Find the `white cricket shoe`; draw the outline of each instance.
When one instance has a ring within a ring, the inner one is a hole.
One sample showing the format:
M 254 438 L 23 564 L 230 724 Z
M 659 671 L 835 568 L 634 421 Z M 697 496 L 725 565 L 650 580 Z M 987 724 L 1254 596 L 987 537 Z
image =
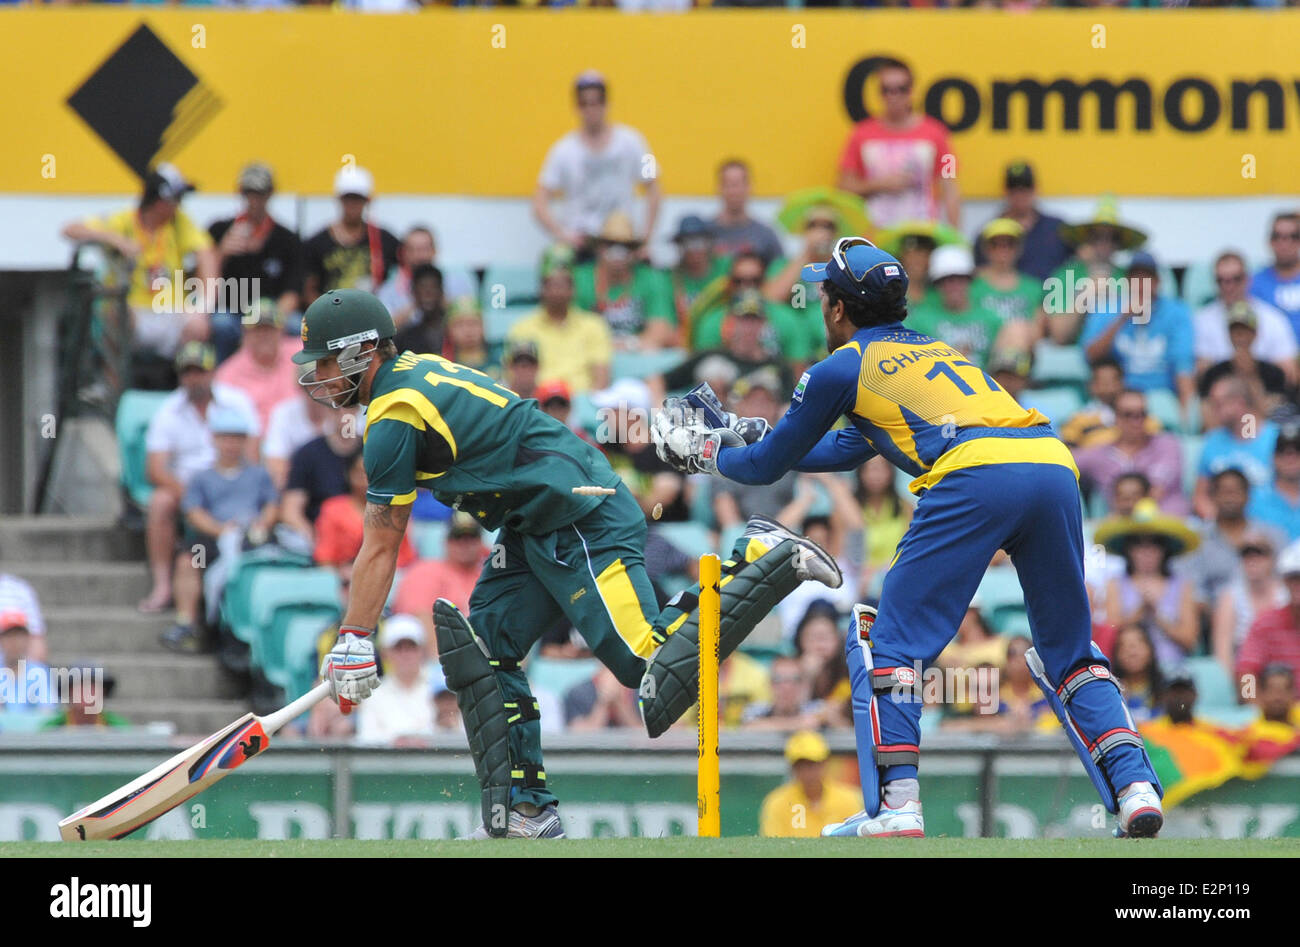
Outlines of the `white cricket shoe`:
M 793 564 L 797 575 L 802 581 L 815 580 L 832 589 L 838 589 L 843 583 L 842 573 L 833 556 L 815 542 L 794 532 L 776 520 L 760 514 L 750 516 L 743 534 L 745 538 L 757 540 L 770 549 L 788 539 L 796 543 Z
M 892 809 L 882 804 L 877 816 L 872 818 L 863 811 L 853 816 L 844 822 L 831 824 L 823 828 L 821 835 L 825 837 L 873 837 L 878 838 L 901 837 L 924 838 L 924 826 L 920 803 L 915 800 L 909 800 L 897 808 Z
M 1132 783 L 1121 793 L 1119 801 L 1119 823 L 1114 832 L 1116 838 L 1155 838 L 1163 825 L 1163 811 L 1161 799 L 1149 782 Z
M 556 804 L 552 804 L 533 815 L 528 815 L 516 809 L 510 810 L 506 838 L 555 839 L 565 838 Z M 494 838 L 483 824 L 465 838 L 472 841 L 490 840 Z

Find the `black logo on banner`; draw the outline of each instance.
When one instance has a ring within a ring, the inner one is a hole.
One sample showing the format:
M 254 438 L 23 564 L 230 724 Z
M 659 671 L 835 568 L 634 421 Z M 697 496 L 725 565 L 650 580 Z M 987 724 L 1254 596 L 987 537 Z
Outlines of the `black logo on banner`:
M 68 99 L 68 104 L 118 157 L 142 178 L 157 163 L 168 160 L 185 146 L 221 108 L 220 100 L 146 25 L 142 25 L 102 63 Z

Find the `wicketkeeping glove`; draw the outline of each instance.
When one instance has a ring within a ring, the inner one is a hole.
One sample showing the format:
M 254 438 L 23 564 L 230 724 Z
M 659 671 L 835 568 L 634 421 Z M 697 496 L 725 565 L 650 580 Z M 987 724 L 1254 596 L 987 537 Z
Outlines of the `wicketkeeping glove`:
M 322 680 L 330 684 L 330 695 L 337 703 L 344 714 L 350 713 L 354 705 L 367 698 L 380 682 L 374 646 L 371 637 L 349 631 L 342 631 L 332 650 L 324 657 L 320 673 Z
M 743 444 L 739 436 L 727 429 L 710 430 L 697 423 L 676 424 L 671 410 L 667 409 L 656 414 L 651 427 L 651 435 L 659 458 L 680 472 L 692 474 L 697 473 L 717 474 L 717 453 L 723 445 L 738 446 Z

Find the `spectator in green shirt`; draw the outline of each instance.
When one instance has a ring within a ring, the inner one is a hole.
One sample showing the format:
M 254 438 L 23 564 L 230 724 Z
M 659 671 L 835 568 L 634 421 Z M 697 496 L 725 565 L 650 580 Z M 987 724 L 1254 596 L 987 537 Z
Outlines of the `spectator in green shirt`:
M 1059 285 L 1064 299 L 1075 300 L 1089 280 L 1121 278 L 1125 275 L 1114 259 L 1116 253 L 1122 250 L 1134 250 L 1146 243 L 1147 235 L 1138 229 L 1119 223 L 1117 205 L 1113 196 L 1104 196 L 1092 220 L 1062 228 L 1062 235 L 1075 249 L 1074 256 L 1053 273 L 1044 289 L 1046 295 L 1051 295 L 1053 285 Z M 1070 344 L 1077 339 L 1089 306 L 1083 304 L 1069 306 L 1065 313 L 1047 313 L 1045 330 L 1057 344 Z M 1091 299 L 1099 298 L 1094 288 Z
M 763 299 L 759 290 L 763 275 L 763 260 L 754 252 L 742 252 L 733 259 L 726 288 L 717 302 L 695 316 L 691 324 L 691 349 L 697 352 L 721 348 L 736 315 L 736 306 L 743 301 L 749 307 L 754 299 L 759 300 L 771 334 L 782 355 L 800 371 L 811 354 L 810 335 L 803 316 L 789 306 Z
M 94 665 L 90 662 L 82 662 L 79 666 L 68 668 L 69 676 L 59 680 L 59 697 L 61 709 L 41 724 L 41 729 L 54 729 L 84 726 L 119 727 L 130 726 L 130 722 L 120 715 L 104 709 L 103 705 L 115 690 L 115 678 L 108 670 Z
M 967 355 L 973 363 L 984 368 L 994 347 L 1003 322 L 993 313 L 976 307 L 972 302 L 971 289 L 974 273 L 973 256 L 968 248 L 954 245 L 937 248 L 931 257 L 929 276 L 937 291 L 937 303 L 924 304 L 909 312 L 906 322 L 907 327 L 942 340 Z
M 663 273 L 636 261 L 637 253 L 643 242 L 636 234 L 631 221 L 624 213 L 615 211 L 608 216 L 600 233 L 596 238 L 596 258 L 594 262 L 577 265 L 573 271 L 575 295 L 574 303 L 580 309 L 600 314 L 611 328 L 616 348 L 653 350 L 673 345 L 677 334 L 670 284 Z
M 724 278 L 730 267 L 730 257 L 714 255 L 715 246 L 712 227 L 697 215 L 687 215 L 681 219 L 673 239 L 679 250 L 678 263 L 669 273 L 675 315 L 678 327 L 689 325 L 691 307 L 709 285 L 720 278 Z
M 1017 270 L 1017 263 L 1023 243 L 1023 230 L 1020 224 L 1007 218 L 996 218 L 984 226 L 979 239 L 987 263 L 979 269 L 971 288 L 972 301 L 976 307 L 995 313 L 1003 324 L 1004 344 L 1019 351 L 1030 351 L 1037 340 L 1036 322 L 1043 295 L 1040 281 Z

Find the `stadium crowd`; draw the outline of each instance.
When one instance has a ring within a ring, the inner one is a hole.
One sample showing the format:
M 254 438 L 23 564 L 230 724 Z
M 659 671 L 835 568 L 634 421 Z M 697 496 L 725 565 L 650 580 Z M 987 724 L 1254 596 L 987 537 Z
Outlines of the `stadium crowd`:
M 802 264 L 826 259 L 837 236 L 864 233 L 899 257 L 911 278 L 907 326 L 952 343 L 1025 406 L 1041 411 L 1075 452 L 1089 519 L 1088 577 L 1097 641 L 1111 658 L 1138 719 L 1160 715 L 1168 689 L 1187 680 L 1191 660 L 1245 704 L 1266 686 L 1277 697 L 1266 712 L 1300 726 L 1294 679 L 1300 671 L 1300 212 L 1280 207 L 1266 235 L 1269 260 L 1237 247 L 1173 271 L 1143 249 L 1149 234 L 1103 197 L 1091 219 L 1066 223 L 1040 208 L 1033 164 L 1019 160 L 1005 168 L 1005 204 L 989 220 L 965 221 L 945 127 L 915 110 L 909 69 L 897 62 L 876 70 L 886 109 L 852 129 L 834 175 L 788 198 L 774 222 L 750 214 L 751 162 L 727 157 L 717 165 L 717 213 L 674 222 L 675 263 L 657 269 L 646 250 L 662 201 L 642 134 L 609 118 L 606 80 L 584 72 L 573 86 L 578 126 L 554 144 L 540 170 L 532 211 L 552 243 L 539 261 L 484 272 L 439 264 L 443 249 L 428 225 L 394 233 L 367 215 L 376 184 L 367 170 L 349 165 L 334 180 L 339 216 L 317 234 L 298 235 L 268 215 L 274 170 L 254 161 L 238 175 L 239 208 L 202 228 L 181 207 L 191 184 L 170 164 L 151 172 L 138 205 L 66 226 L 68 240 L 105 246 L 120 263 L 122 307 L 103 299 L 99 318 L 130 320 L 134 387 L 173 389 L 148 425 L 146 537 L 153 585 L 140 610 L 176 612 L 165 642 L 178 650 L 210 649 L 220 626 L 221 564 L 270 546 L 335 570 L 343 596 L 360 542 L 366 481 L 360 453 L 363 413 L 325 408 L 305 396 L 292 361 L 302 311 L 319 293 L 346 286 L 374 291 L 394 315 L 400 348 L 443 356 L 491 375 L 600 446 L 641 503 L 650 526 L 646 565 L 663 600 L 692 579 L 700 552 L 728 547 L 751 513 L 772 515 L 831 549 L 846 573 L 842 590 L 798 589 L 722 667 L 722 715 L 726 726 L 792 732 L 850 726 L 842 631 L 850 605 L 875 597 L 916 502 L 888 462 L 876 457 L 851 476 L 793 473 L 760 488 L 676 473 L 655 456 L 647 416 L 665 396 L 707 381 L 738 414 L 779 420 L 802 371 L 826 353 L 818 296 L 797 279 Z M 420 492 L 380 641 L 390 680 L 353 720 L 320 704 L 311 731 L 382 743 L 426 741 L 457 717 L 435 658 L 430 606 L 441 595 L 465 608 L 478 571 L 495 549 L 475 521 Z M 1016 734 L 1054 723 L 1024 667 L 1029 630 L 1011 566 L 1000 553 L 940 666 L 1001 671 L 994 707 L 946 703 L 940 726 Z M 579 635 L 563 625 L 546 631 L 530 670 L 546 730 L 638 726 L 635 697 L 592 659 Z M 260 298 L 231 306 L 212 296 L 197 312 L 158 309 L 155 281 L 180 273 L 261 283 Z M 40 641 L 39 611 L 7 603 L 23 628 L 24 639 Z M 17 627 L 0 628 L 7 659 Z M 0 604 L 16 595 L 0 577 Z

